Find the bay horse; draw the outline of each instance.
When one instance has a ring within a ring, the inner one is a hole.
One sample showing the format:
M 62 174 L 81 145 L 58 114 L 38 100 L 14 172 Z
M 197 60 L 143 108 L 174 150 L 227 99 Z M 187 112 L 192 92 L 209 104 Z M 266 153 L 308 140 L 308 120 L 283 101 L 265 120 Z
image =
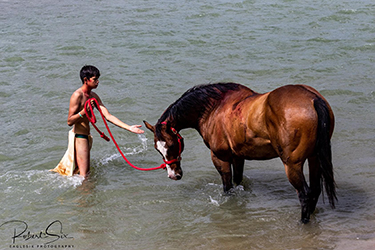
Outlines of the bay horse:
M 167 108 L 154 126 L 145 121 L 146 127 L 154 133 L 154 145 L 156 149 L 162 155 L 170 179 L 178 180 L 182 178 L 181 159 L 181 154 L 184 148 L 184 143 L 179 131 L 186 128 L 192 128 L 197 130 L 203 139 L 205 144 L 211 151 L 212 162 L 221 176 L 224 192 L 228 192 L 233 187 L 232 180 L 237 186 L 243 180 L 244 160 L 264 160 L 279 157 L 284 165 L 286 174 L 289 181 L 296 190 L 301 206 L 301 220 L 303 224 L 309 222 L 310 216 L 314 211 L 324 185 L 331 207 L 335 209 L 336 189 L 334 178 L 330 140 L 334 129 L 334 115 L 328 102 L 319 92 L 310 86 L 302 85 L 287 85 L 263 94 L 257 93 L 245 86 L 235 83 L 216 83 L 196 86 L 187 91 L 176 101 Z M 303 167 L 307 158 L 309 167 L 309 187 L 304 176 Z

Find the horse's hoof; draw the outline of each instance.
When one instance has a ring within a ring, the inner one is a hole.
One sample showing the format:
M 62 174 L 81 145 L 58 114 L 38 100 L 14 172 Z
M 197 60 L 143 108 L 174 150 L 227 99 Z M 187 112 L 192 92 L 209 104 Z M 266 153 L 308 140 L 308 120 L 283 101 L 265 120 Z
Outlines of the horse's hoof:
M 307 218 L 302 218 L 301 221 L 304 225 L 305 224 L 309 223 L 309 219 Z

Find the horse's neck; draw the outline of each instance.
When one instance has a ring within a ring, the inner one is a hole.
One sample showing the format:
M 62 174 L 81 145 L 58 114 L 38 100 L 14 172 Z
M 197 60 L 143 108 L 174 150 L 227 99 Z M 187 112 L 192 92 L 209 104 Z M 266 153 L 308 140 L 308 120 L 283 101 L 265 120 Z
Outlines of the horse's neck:
M 172 126 L 174 126 L 176 130 L 181 131 L 179 130 L 190 128 L 196 129 L 199 133 L 199 128 L 201 120 L 204 119 L 205 113 L 206 115 L 207 110 L 202 109 L 201 105 L 198 107 L 191 107 L 189 110 L 185 110 L 183 114 L 181 114 L 173 120 L 172 118 L 171 122 Z
M 179 115 L 174 118 L 169 117 L 171 120 L 171 124 L 174 125 L 177 130 L 180 130 L 188 128 L 192 128 L 196 129 L 201 134 L 201 127 L 212 114 L 217 108 L 221 106 L 223 102 L 226 97 L 225 96 L 229 95 L 229 100 L 233 99 L 236 101 L 240 101 L 245 99 L 249 96 L 257 94 L 250 89 L 246 88 L 238 91 L 234 91 L 229 94 L 225 92 L 220 100 L 214 100 L 216 99 L 208 100 L 211 98 L 207 96 L 207 99 L 202 99 L 192 105 L 190 101 L 189 104 L 191 105 L 184 105 L 184 103 L 178 103 L 184 107 L 188 106 L 188 108 L 179 113 Z
M 197 114 L 192 113 L 182 116 L 179 117 L 178 120 L 171 121 L 172 127 L 173 125 L 175 129 L 179 131 L 185 129 L 190 128 L 197 129 L 198 127 L 198 122 L 199 118 Z

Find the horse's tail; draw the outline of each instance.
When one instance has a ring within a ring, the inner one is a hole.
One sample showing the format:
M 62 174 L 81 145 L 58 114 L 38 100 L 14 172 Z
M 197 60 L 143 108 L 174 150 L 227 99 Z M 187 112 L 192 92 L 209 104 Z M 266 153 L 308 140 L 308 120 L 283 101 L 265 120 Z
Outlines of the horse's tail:
M 336 191 L 336 186 L 334 178 L 332 159 L 331 145 L 330 138 L 330 132 L 331 124 L 330 119 L 329 110 L 325 101 L 320 98 L 314 99 L 314 106 L 318 116 L 317 140 L 316 145 L 316 150 L 319 162 L 321 173 L 321 185 L 325 184 L 324 185 L 331 207 L 335 209 L 335 200 L 337 200 Z

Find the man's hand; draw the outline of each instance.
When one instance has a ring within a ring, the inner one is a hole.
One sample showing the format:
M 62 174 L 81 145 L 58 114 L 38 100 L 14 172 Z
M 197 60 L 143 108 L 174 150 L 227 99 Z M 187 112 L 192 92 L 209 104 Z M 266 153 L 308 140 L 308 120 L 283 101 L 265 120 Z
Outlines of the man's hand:
M 143 130 L 139 129 L 141 126 L 142 125 L 133 125 L 129 127 L 129 131 L 130 131 L 137 134 L 143 134 L 144 132 Z

